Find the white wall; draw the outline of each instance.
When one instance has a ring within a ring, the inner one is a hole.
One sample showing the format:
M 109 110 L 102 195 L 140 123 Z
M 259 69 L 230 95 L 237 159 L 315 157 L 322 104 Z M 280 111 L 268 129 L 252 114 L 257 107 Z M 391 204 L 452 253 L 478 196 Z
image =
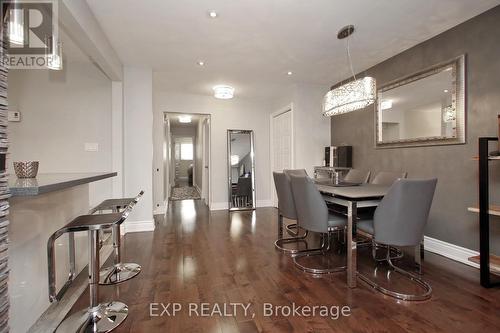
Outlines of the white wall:
M 195 95 L 169 92 L 154 90 L 154 145 L 155 149 L 154 168 L 161 170 L 154 173 L 154 179 L 155 193 L 163 182 L 163 168 L 162 157 L 163 135 L 163 112 L 170 112 L 211 114 L 211 195 L 212 209 L 220 209 L 227 208 L 227 187 L 228 183 L 227 172 L 227 129 L 237 129 L 254 130 L 256 156 L 255 160 L 256 168 L 256 192 L 257 204 L 261 206 L 270 205 L 271 196 L 269 143 L 269 105 L 264 102 L 246 100 L 236 97 L 231 100 L 218 100 L 210 96 Z M 163 202 L 155 202 L 155 204 L 163 204 Z M 162 194 L 157 197 L 162 199 Z
M 21 122 L 9 122 L 9 138 L 12 143 L 9 149 L 9 170 L 13 174 L 12 160 L 40 160 L 39 173 L 80 172 L 105 172 L 112 171 L 111 95 L 111 81 L 94 65 L 89 62 L 65 62 L 64 71 L 30 70 L 10 70 L 9 75 L 9 109 L 21 111 Z M 89 200 L 90 204 L 96 204 L 112 195 L 112 179 L 90 183 Z M 99 152 L 84 152 L 84 143 L 99 143 Z
M 124 67 L 124 131 L 125 135 L 124 144 L 124 195 L 129 196 L 134 196 L 141 190 L 146 191 L 140 202 L 136 206 L 125 224 L 125 231 L 142 230 L 140 231 L 153 230 L 154 226 L 152 210 L 153 206 L 152 166 L 153 156 L 153 131 L 152 84 L 152 70 L 147 68 Z
M 314 166 L 318 166 L 322 165 L 324 157 L 324 147 L 330 146 L 330 118 L 322 116 L 322 104 L 323 98 L 328 90 L 328 86 L 322 86 L 306 84 L 296 84 L 290 91 L 289 96 L 280 96 L 273 102 L 271 112 L 278 111 L 293 103 L 294 156 L 293 164 L 295 168 L 304 168 L 311 177 L 314 171 Z

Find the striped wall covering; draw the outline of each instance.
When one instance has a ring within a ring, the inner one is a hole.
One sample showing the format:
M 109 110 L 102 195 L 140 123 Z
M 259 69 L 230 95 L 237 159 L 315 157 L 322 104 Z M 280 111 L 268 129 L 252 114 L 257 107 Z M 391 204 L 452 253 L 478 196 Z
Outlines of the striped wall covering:
M 10 196 L 8 185 L 8 176 L 6 172 L 6 158 L 8 144 L 7 135 L 7 115 L 8 111 L 7 100 L 7 77 L 8 71 L 0 61 L 0 333 L 9 332 L 8 322 L 9 316 L 9 304 L 8 287 L 7 285 L 9 272 L 8 265 L 8 227 L 9 223 L 8 218 L 9 206 L 8 199 Z M 4 40 L 4 33 L 5 29 L 1 29 L 0 38 L 0 57 L 4 57 L 6 50 Z

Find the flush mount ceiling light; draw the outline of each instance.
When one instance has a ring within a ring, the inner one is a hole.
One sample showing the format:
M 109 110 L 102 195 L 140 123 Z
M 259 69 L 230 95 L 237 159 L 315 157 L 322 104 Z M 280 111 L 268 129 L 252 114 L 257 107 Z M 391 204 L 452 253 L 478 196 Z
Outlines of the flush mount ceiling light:
M 359 79 L 356 78 L 352 63 L 349 46 L 349 37 L 354 31 L 354 27 L 352 24 L 341 29 L 338 33 L 337 38 L 340 39 L 346 39 L 346 43 L 347 55 L 351 72 L 353 76 L 353 80 L 329 91 L 324 97 L 323 106 L 323 116 L 332 116 L 354 111 L 360 109 L 364 108 L 374 103 L 376 99 L 376 82 L 374 78 L 370 77 L 366 77 Z
M 191 116 L 179 116 L 178 118 L 180 123 L 191 123 L 192 119 Z
M 208 16 L 213 19 L 218 17 L 218 13 L 214 10 L 210 10 L 209 12 L 208 10 Z
M 52 70 L 62 70 L 63 68 L 62 50 L 62 46 L 61 42 L 57 41 L 59 40 L 53 36 L 52 36 L 47 39 L 47 45 L 49 45 L 48 52 L 46 56 L 47 58 L 47 68 L 51 69 Z
M 233 98 L 235 89 L 233 87 L 225 85 L 218 85 L 213 87 L 214 93 L 214 97 L 220 99 L 229 99 Z
M 11 3 L 11 7 L 8 12 L 7 34 L 9 39 L 10 43 L 18 45 L 24 45 L 24 17 L 23 10 L 16 6 L 16 2 Z
M 384 100 L 382 101 L 381 101 L 380 105 L 380 109 L 382 110 L 391 109 L 393 104 L 393 101 L 391 100 Z

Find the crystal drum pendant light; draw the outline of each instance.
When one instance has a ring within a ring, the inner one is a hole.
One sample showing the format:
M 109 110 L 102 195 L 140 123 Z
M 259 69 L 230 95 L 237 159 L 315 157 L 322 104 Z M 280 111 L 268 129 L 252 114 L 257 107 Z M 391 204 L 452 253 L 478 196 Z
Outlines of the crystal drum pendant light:
M 11 4 L 12 7 L 9 9 L 8 14 L 7 33 L 10 43 L 18 45 L 24 45 L 24 16 L 23 12 L 20 8 L 16 8 L 17 1 Z
M 62 44 L 53 36 L 48 38 L 48 43 L 46 44 L 51 46 L 48 48 L 47 59 L 47 68 L 51 69 L 52 70 L 62 70 L 63 68 L 62 49 Z
M 376 82 L 374 78 L 370 77 L 365 77 L 360 79 L 356 79 L 351 60 L 348 37 L 354 32 L 354 26 L 350 25 L 340 30 L 337 36 L 338 39 L 342 39 L 347 38 L 347 52 L 350 68 L 353 76 L 353 80 L 329 91 L 324 97 L 323 106 L 323 116 L 332 116 L 350 112 L 367 107 L 375 102 L 376 98 Z

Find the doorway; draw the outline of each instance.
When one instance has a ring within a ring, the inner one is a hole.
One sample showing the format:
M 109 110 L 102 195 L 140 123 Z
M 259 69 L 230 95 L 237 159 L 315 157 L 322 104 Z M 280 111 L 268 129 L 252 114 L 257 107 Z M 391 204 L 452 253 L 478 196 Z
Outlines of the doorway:
M 209 203 L 210 183 L 210 115 L 198 114 L 173 113 L 169 112 L 165 114 L 165 127 L 164 150 L 165 162 L 164 166 L 165 172 L 164 192 L 169 201 L 186 200 L 197 200 L 204 199 L 207 204 Z

